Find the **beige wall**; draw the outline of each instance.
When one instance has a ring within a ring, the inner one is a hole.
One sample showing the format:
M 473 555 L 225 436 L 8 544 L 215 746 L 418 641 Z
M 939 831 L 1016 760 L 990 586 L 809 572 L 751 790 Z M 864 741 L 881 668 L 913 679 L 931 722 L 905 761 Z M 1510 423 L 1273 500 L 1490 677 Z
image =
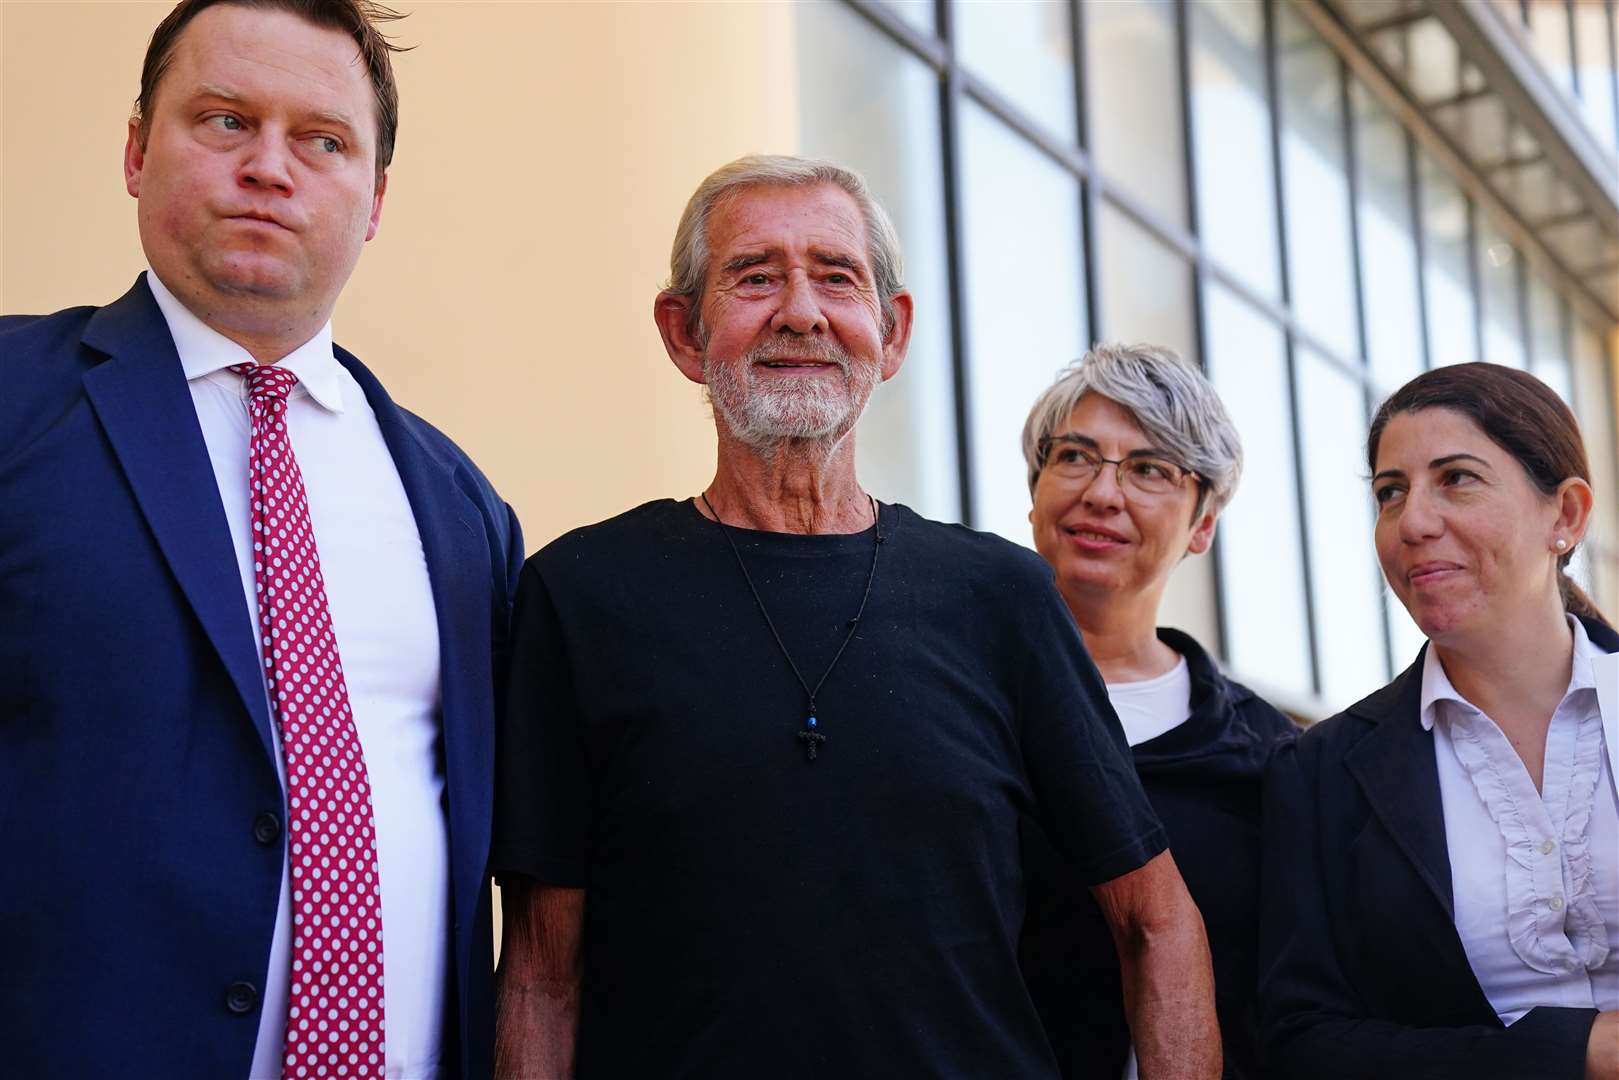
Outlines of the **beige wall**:
M 403 116 L 382 222 L 336 312 L 334 335 L 378 373 L 397 400 L 445 429 L 481 464 L 521 517 L 530 551 L 566 529 L 655 497 L 695 493 L 711 474 L 714 435 L 698 391 L 668 364 L 650 317 L 651 299 L 667 272 L 667 249 L 680 210 L 693 185 L 714 166 L 749 151 L 792 151 L 797 140 L 791 11 L 783 4 L 395 2 L 413 14 L 397 27 L 399 40 L 420 47 L 395 59 Z M 144 265 L 120 167 L 125 127 L 148 35 L 172 5 L 165 2 L 0 2 L 0 312 L 41 312 L 118 297 Z

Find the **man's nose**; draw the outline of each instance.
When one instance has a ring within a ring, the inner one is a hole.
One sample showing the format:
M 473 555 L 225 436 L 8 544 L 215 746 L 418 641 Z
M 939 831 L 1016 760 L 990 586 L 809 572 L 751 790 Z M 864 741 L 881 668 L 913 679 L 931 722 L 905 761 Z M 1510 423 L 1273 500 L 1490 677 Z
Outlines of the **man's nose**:
M 800 270 L 793 270 L 787 276 L 781 297 L 781 302 L 772 320 L 772 330 L 785 330 L 800 334 L 813 334 L 825 331 L 825 320 L 807 273 Z
M 292 153 L 285 134 L 263 129 L 248 145 L 237 169 L 237 183 L 243 187 L 266 189 L 282 195 L 290 195 L 294 190 Z

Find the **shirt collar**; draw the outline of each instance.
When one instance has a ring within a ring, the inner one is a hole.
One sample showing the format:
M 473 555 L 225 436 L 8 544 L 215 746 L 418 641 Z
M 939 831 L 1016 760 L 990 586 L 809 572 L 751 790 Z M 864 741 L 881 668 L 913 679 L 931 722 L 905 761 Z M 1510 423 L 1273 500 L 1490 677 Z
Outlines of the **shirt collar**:
M 148 285 L 165 319 L 188 381 L 194 381 L 236 364 L 253 363 L 254 359 L 242 346 L 209 327 L 172 294 L 152 270 L 147 272 Z M 301 388 L 320 405 L 332 412 L 342 413 L 341 368 L 333 352 L 330 320 L 313 337 L 277 361 L 278 365 L 295 373 Z
M 1420 721 L 1424 730 L 1432 731 L 1441 701 L 1450 701 L 1476 712 L 1477 708 L 1457 691 L 1445 673 L 1436 651 L 1431 644 L 1425 651 L 1419 713 Z M 1577 617 L 1567 616 L 1573 635 L 1573 649 L 1570 679 L 1565 699 L 1577 691 L 1587 689 L 1594 690 L 1596 685 L 1591 660 L 1602 651 L 1591 642 L 1587 633 Z

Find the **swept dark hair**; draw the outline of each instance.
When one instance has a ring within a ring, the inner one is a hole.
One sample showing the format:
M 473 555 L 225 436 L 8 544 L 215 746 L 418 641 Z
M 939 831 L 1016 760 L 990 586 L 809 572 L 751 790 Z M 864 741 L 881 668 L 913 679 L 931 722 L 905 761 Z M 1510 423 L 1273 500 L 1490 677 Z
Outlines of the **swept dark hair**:
M 1373 418 L 1367 442 L 1368 469 L 1375 473 L 1378 448 L 1382 433 L 1393 416 L 1441 407 L 1463 414 L 1517 461 L 1541 495 L 1551 496 L 1564 480 L 1574 477 L 1591 482 L 1588 457 L 1576 417 L 1562 399 L 1541 380 L 1523 371 L 1494 364 L 1474 362 L 1436 368 L 1417 376 L 1384 401 Z M 1574 547 L 1558 556 L 1558 582 L 1565 611 L 1611 625 L 1588 595 L 1565 573 Z
M 251 8 L 286 11 L 320 27 L 339 31 L 352 38 L 366 67 L 376 100 L 378 128 L 375 168 L 378 184 L 392 160 L 398 125 L 398 94 L 391 63 L 391 54 L 409 49 L 395 44 L 380 31 L 379 24 L 401 19 L 403 14 L 369 0 L 182 0 L 157 27 L 150 41 L 143 64 L 139 94 L 133 110 L 141 144 L 145 144 L 150 128 L 152 107 L 159 82 L 170 67 L 181 33 L 188 23 L 206 9 L 225 2 Z

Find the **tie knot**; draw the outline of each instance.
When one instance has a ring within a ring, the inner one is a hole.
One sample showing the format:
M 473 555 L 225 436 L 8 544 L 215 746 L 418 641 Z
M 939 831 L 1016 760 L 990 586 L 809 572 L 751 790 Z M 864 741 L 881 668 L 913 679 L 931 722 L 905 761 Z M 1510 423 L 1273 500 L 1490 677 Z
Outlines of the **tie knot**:
M 254 402 L 265 403 L 276 401 L 285 401 L 298 381 L 295 373 L 278 365 L 238 364 L 229 369 L 245 378 L 250 400 Z

